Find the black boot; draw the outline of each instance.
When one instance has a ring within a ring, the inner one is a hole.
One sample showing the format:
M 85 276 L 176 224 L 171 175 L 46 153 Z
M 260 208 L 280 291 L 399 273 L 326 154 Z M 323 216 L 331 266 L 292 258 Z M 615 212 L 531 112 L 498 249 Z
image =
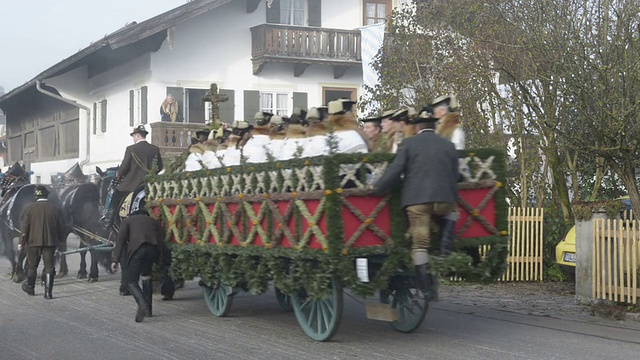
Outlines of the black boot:
M 456 221 L 452 220 L 444 219 L 441 223 L 440 240 L 440 255 L 445 256 L 449 255 L 449 253 L 453 250 L 454 238 L 454 232 Z
M 130 292 L 133 296 L 137 303 L 138 307 L 135 318 L 135 322 L 141 322 L 144 318 L 148 308 L 144 295 L 138 284 L 134 283 L 129 283 L 128 288 Z
M 31 296 L 35 296 L 35 290 L 34 292 L 35 286 L 36 276 L 28 276 L 26 281 L 22 282 L 21 287 L 24 292 Z
M 52 299 L 52 290 L 54 282 L 54 274 L 50 273 L 46 273 L 48 274 L 45 274 L 45 289 L 44 298 L 47 299 Z
M 423 293 L 424 297 L 427 302 L 438 301 L 438 286 L 436 277 L 429 273 L 427 269 L 427 264 L 415 266 L 417 286 Z
M 153 288 L 153 284 L 151 279 L 147 280 L 142 280 L 142 290 L 145 300 L 147 304 L 147 312 L 145 313 L 145 317 L 152 317 L 152 302 Z

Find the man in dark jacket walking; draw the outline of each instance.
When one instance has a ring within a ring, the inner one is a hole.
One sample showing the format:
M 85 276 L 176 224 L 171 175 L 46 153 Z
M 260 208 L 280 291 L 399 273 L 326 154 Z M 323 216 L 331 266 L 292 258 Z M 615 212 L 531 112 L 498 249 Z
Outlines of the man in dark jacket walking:
M 384 174 L 375 185 L 375 192 L 379 194 L 387 192 L 395 185 L 403 182 L 401 203 L 407 214 L 412 242 L 412 259 L 415 266 L 418 285 L 424 293 L 427 300 L 432 301 L 437 299 L 437 280 L 426 270 L 429 259 L 428 251 L 430 243 L 431 224 L 432 216 L 443 216 L 455 209 L 457 201 L 458 155 L 453 143 L 435 134 L 434 130 L 437 119 L 433 117 L 431 108 L 425 108 L 413 122 L 416 126 L 418 134 L 405 140 L 397 155 Z
M 151 274 L 153 263 L 163 259 L 168 250 L 164 241 L 164 231 L 160 223 L 151 217 L 146 210 L 141 209 L 124 219 L 121 225 L 116 245 L 112 257 L 112 270 L 116 272 L 125 245 L 126 251 L 127 270 L 128 288 L 138 305 L 135 321 L 140 322 L 146 317 L 152 316 L 152 285 Z M 142 290 L 139 285 L 139 278 L 142 278 Z
M 18 247 L 18 251 L 27 245 L 27 257 L 28 261 L 27 280 L 22 283 L 22 290 L 31 296 L 35 295 L 34 289 L 37 274 L 37 270 L 41 257 L 44 263 L 45 283 L 45 288 L 44 299 L 52 299 L 52 291 L 55 272 L 54 265 L 54 252 L 59 243 L 64 240 L 67 233 L 67 227 L 62 210 L 57 206 L 48 201 L 49 192 L 45 186 L 37 186 L 34 191 L 37 202 L 31 204 L 24 210 L 21 229 L 22 235 Z

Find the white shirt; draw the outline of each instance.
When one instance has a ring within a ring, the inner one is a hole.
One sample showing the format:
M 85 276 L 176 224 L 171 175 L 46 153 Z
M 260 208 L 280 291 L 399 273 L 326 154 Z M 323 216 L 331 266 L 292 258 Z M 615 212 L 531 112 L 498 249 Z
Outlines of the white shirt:
M 341 131 L 334 132 L 334 136 L 337 138 L 338 144 L 338 153 L 368 153 L 368 148 L 367 144 L 360 134 L 355 130 L 347 130 Z
M 279 160 L 287 160 L 295 158 L 296 152 L 297 154 L 299 147 L 303 150 L 299 157 L 304 157 L 304 150 L 308 143 L 309 138 L 286 138 L 283 144 L 282 149 Z
M 221 167 L 221 165 L 216 153 L 216 152 L 208 150 L 201 155 L 201 160 L 204 165 L 209 169 L 212 169 Z
M 191 153 L 188 157 L 185 162 L 185 171 L 197 171 L 202 169 L 202 166 L 199 161 L 201 160 L 201 154 L 195 153 Z
M 252 163 L 262 163 L 267 162 L 268 158 L 267 157 L 268 146 L 270 141 L 269 135 L 256 134 L 258 135 L 254 135 L 248 140 L 243 149 L 243 153 L 247 158 L 247 162 Z
M 465 136 L 464 132 L 460 126 L 453 131 L 452 138 L 451 140 L 455 146 L 456 149 L 461 150 L 465 149 Z

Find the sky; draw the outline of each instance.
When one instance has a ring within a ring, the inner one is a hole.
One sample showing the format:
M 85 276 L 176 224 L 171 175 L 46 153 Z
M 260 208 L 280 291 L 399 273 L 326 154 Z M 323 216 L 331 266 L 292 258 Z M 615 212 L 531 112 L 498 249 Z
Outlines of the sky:
M 0 0 L 0 86 L 7 92 L 27 82 L 43 71 L 88 46 L 92 42 L 100 39 L 133 21 L 140 22 L 184 4 L 188 0 Z

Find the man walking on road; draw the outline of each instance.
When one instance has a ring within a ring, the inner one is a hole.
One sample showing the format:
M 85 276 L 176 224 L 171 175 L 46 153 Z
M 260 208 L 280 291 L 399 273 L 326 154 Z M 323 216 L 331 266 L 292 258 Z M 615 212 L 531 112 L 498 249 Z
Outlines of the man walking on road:
M 152 286 L 151 273 L 153 264 L 159 260 L 164 261 L 164 256 L 168 251 L 164 239 L 164 232 L 160 223 L 151 217 L 146 210 L 140 209 L 122 221 L 116 245 L 112 257 L 112 270 L 116 272 L 125 244 L 127 251 L 126 257 L 128 264 L 127 276 L 128 282 L 128 288 L 138 305 L 135 321 L 140 322 L 146 317 L 152 317 Z M 142 278 L 142 290 L 139 285 L 139 278 Z
M 27 245 L 27 257 L 28 261 L 27 280 L 22 283 L 22 290 L 32 296 L 36 294 L 34 290 L 37 273 L 37 270 L 41 257 L 44 263 L 45 283 L 45 288 L 44 299 L 52 299 L 52 291 L 55 272 L 54 263 L 54 252 L 60 241 L 63 241 L 67 233 L 66 223 L 61 209 L 48 201 L 49 192 L 45 186 L 36 186 L 34 193 L 37 201 L 29 205 L 23 213 L 21 230 L 22 234 L 18 247 L 18 251 Z

